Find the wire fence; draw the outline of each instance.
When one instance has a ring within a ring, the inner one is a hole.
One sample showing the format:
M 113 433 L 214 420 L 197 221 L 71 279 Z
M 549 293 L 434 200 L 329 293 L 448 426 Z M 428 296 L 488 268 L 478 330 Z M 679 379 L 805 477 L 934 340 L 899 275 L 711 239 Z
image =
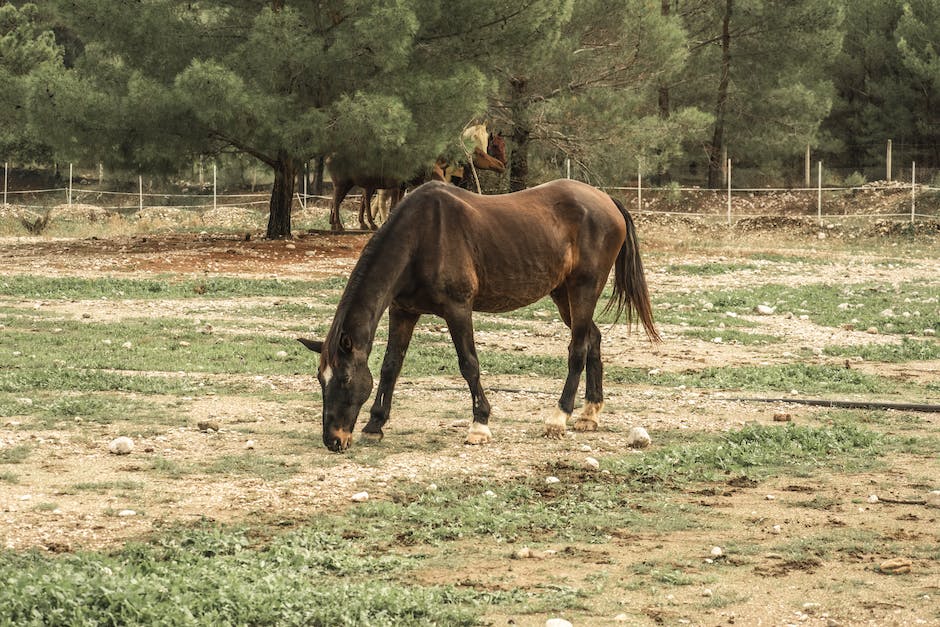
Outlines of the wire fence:
M 795 216 L 815 218 L 822 224 L 833 221 L 887 219 L 916 221 L 940 219 L 940 187 L 917 183 L 913 166 L 910 181 L 877 182 L 854 186 L 824 186 L 820 163 L 816 187 L 733 187 L 730 175 L 723 190 L 677 185 L 656 186 L 645 184 L 639 176 L 635 185 L 602 187 L 605 191 L 622 199 L 632 212 L 690 217 L 731 224 L 736 220 L 770 216 Z M 213 210 L 236 208 L 264 213 L 269 208 L 270 196 L 268 192 L 219 193 L 215 181 L 172 193 L 145 191 L 143 176 L 138 178 L 135 190 L 101 190 L 97 184 L 73 183 L 70 167 L 69 183 L 62 187 L 17 190 L 9 189 L 6 169 L 4 169 L 2 205 L 44 216 L 54 209 L 76 205 L 96 207 L 107 212 L 128 217 L 157 208 L 202 213 Z M 305 186 L 295 193 L 293 210 L 328 209 L 331 197 L 308 194 Z M 358 203 L 360 196 L 351 194 L 348 201 Z

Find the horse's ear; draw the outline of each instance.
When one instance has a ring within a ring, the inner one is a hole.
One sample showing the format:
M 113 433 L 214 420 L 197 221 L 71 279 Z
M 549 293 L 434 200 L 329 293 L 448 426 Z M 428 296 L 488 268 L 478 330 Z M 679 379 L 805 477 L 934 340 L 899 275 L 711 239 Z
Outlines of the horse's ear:
M 297 338 L 299 342 L 300 342 L 309 349 L 315 352 L 320 353 L 322 352 L 323 345 L 322 341 L 306 339 L 307 338 Z

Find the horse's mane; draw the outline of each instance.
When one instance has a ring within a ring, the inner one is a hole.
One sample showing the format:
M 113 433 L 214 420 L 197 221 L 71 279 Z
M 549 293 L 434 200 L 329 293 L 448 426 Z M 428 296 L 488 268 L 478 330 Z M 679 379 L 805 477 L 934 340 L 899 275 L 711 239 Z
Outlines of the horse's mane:
M 395 210 L 391 212 L 387 221 L 379 230 L 374 233 L 365 246 L 348 280 L 322 348 L 321 357 L 324 363 L 336 367 L 341 333 L 346 319 L 358 294 L 368 285 L 374 285 L 374 269 L 382 260 L 382 256 L 395 240 L 395 225 L 405 212 L 406 205 L 415 202 L 416 197 L 420 197 L 417 189 L 404 199 Z M 426 186 L 444 184 L 438 183 L 427 183 Z

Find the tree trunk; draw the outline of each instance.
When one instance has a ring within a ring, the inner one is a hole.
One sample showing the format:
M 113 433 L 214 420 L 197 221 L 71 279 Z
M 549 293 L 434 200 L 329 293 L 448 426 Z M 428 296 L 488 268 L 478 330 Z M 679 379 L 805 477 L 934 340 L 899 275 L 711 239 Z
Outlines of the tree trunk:
M 274 165 L 274 171 L 275 177 L 270 202 L 269 218 L 266 235 L 267 239 L 282 239 L 291 237 L 291 211 L 295 182 L 298 169 L 297 162 L 291 157 L 281 153 Z
M 722 24 L 722 36 L 721 43 L 722 49 L 721 70 L 716 102 L 715 122 L 712 141 L 708 150 L 709 161 L 707 186 L 715 190 L 721 185 L 722 159 L 722 150 L 730 74 L 731 57 L 730 52 L 730 23 L 733 6 L 733 0 L 726 0 L 726 4 Z
M 526 91 L 526 78 L 512 78 L 510 82 L 511 88 L 511 98 L 510 105 L 513 123 L 510 133 L 512 144 L 509 173 L 510 192 L 520 191 L 526 188 L 529 174 L 528 153 L 528 148 L 531 132 L 528 122 L 528 113 L 526 109 L 525 95 Z

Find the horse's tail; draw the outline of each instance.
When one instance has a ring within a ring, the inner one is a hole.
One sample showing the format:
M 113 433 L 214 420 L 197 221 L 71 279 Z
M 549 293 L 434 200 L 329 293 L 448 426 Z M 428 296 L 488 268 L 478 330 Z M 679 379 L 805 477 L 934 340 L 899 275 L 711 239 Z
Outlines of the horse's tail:
M 642 324 L 650 341 L 659 342 L 661 338 L 654 324 L 649 294 L 640 253 L 636 230 L 631 216 L 622 203 L 616 199 L 611 198 L 623 216 L 626 226 L 626 237 L 615 263 L 615 277 L 612 297 L 605 308 L 605 312 L 616 305 L 616 320 L 626 310 L 628 323 L 633 324 L 634 315 Z

